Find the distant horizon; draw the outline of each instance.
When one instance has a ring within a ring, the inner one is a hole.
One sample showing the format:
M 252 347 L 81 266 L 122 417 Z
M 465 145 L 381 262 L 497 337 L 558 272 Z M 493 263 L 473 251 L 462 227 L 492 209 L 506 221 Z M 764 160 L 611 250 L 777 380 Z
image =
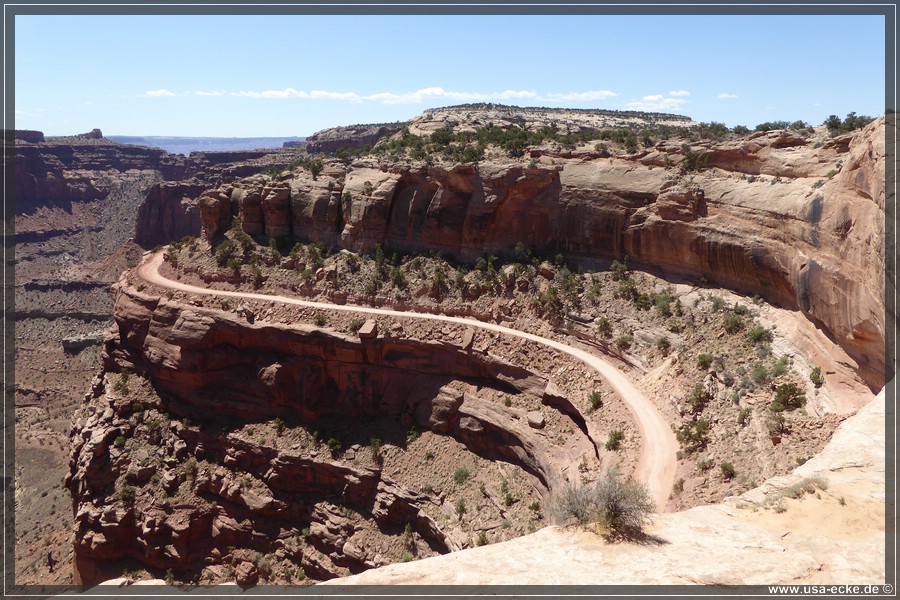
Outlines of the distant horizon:
M 107 133 L 100 127 L 93 128 L 83 131 L 64 133 L 48 133 L 42 130 L 16 127 L 16 130 L 27 130 L 40 131 L 46 138 L 65 137 L 72 137 L 88 133 L 94 129 L 100 129 L 104 139 L 121 138 L 166 139 L 204 139 L 227 140 L 232 139 L 249 140 L 256 139 L 263 140 L 267 139 L 304 140 L 321 131 L 334 128 L 373 125 L 384 123 L 377 121 L 366 122 L 348 123 L 326 127 L 304 135 L 252 135 L 199 135 L 120 133 Z M 759 123 L 740 123 L 752 129 L 761 123 L 782 121 L 791 122 L 804 119 L 796 119 L 775 117 Z M 865 114 L 858 111 L 849 111 L 876 119 L 886 115 L 885 110 L 877 114 Z M 677 114 L 698 124 L 713 122 L 698 120 L 689 115 L 683 114 Z M 805 121 L 810 127 L 818 127 L 824 125 L 825 119 L 820 122 L 813 122 Z M 403 123 L 411 121 L 421 115 L 426 109 L 408 119 L 393 122 Z M 505 105 L 514 108 L 549 108 L 547 107 Z M 848 114 L 842 114 L 834 112 L 828 114 L 843 118 Z M 643 111 L 649 114 L 675 114 L 677 113 L 659 113 L 655 111 Z M 599 108 L 594 109 L 589 108 L 580 110 L 611 110 Z M 428 107 L 431 109 L 448 107 Z
M 689 116 L 695 121 L 748 126 L 779 119 L 821 125 L 831 114 L 883 115 L 886 109 L 886 16 L 858 14 L 732 15 L 616 15 L 599 13 L 582 15 L 173 15 L 15 15 L 15 128 L 44 131 L 47 136 L 69 135 L 74 131 L 154 132 L 145 135 L 180 137 L 304 137 L 333 126 L 410 120 L 426 109 L 471 102 L 490 102 L 535 107 L 659 112 Z M 478 44 L 446 44 L 440 40 L 478 40 Z M 396 57 L 397 45 L 386 40 L 401 42 L 410 51 Z M 265 44 L 246 33 L 265 30 Z M 316 47 L 324 52 L 317 58 L 309 53 Z

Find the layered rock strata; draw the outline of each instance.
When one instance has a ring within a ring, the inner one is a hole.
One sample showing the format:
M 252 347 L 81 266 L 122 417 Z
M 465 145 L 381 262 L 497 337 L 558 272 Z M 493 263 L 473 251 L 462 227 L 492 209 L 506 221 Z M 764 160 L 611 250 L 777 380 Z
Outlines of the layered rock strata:
M 884 385 L 884 121 L 880 118 L 858 133 L 818 142 L 790 132 L 770 132 L 727 143 L 675 144 L 660 142 L 655 148 L 635 155 L 604 158 L 592 151 L 556 154 L 535 150 L 529 167 L 490 160 L 476 165 L 439 166 L 386 164 L 362 159 L 348 167 L 333 163 L 315 179 L 302 169 L 278 180 L 252 178 L 205 192 L 198 201 L 203 228 L 210 240 L 229 226 L 234 216 L 242 216 L 245 231 L 253 235 L 319 242 L 361 252 L 372 252 L 377 244 L 394 252 L 439 250 L 466 262 L 488 254 L 509 253 L 519 243 L 545 253 L 563 252 L 572 259 L 595 262 L 628 256 L 632 263 L 674 275 L 710 280 L 749 295 L 757 294 L 774 303 L 802 311 L 848 351 L 873 391 Z M 699 168 L 678 167 L 689 160 Z
M 297 447 L 278 447 L 227 432 L 236 424 L 280 421 L 289 425 L 386 419 L 455 439 L 477 455 L 517 466 L 542 496 L 566 482 L 560 468 L 574 458 L 554 456 L 559 452 L 523 411 L 485 400 L 449 385 L 460 380 L 478 388 L 528 396 L 572 420 L 575 433 L 562 453 L 599 453 L 574 408 L 542 375 L 461 345 L 387 337 L 361 339 L 306 326 L 260 321 L 252 323 L 235 313 L 174 301 L 129 287 L 123 279 L 115 288 L 115 328 L 105 343 L 105 374 L 98 377 L 71 429 L 73 448 L 67 484 L 74 498 L 76 573 L 82 583 L 98 582 L 115 572 L 117 561 L 134 560 L 151 569 L 185 572 L 228 564 L 239 568 L 243 550 L 273 555 L 301 566 L 310 577 L 324 579 L 386 563 L 386 558 L 358 546 L 360 535 L 399 535 L 405 526 L 422 542 L 421 553 L 443 553 L 460 548 L 460 542 L 424 510 L 443 501 L 432 493 L 407 489 L 376 468 L 356 466 Z M 133 399 L 112 382 L 123 369 L 149 380 L 159 401 L 143 404 L 137 417 Z M 174 498 L 154 496 L 153 476 Z M 178 418 L 161 424 L 155 416 L 162 410 Z M 367 517 L 364 525 L 347 517 L 347 509 Z M 306 531 L 304 545 L 292 543 L 300 530 Z M 121 491 L 132 485 L 132 497 Z

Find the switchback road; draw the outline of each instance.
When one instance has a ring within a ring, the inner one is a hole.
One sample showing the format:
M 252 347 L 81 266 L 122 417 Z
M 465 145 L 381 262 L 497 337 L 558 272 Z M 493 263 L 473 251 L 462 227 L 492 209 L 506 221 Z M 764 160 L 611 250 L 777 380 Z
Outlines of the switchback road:
M 163 260 L 163 251 L 149 256 L 136 270 L 137 277 L 150 284 L 165 288 L 196 294 L 283 303 L 318 309 L 448 322 L 460 324 L 532 341 L 565 353 L 585 363 L 605 379 L 623 400 L 634 418 L 642 439 L 642 447 L 634 477 L 647 486 L 658 510 L 663 511 L 673 486 L 676 466 L 677 442 L 669 424 L 644 394 L 635 387 L 631 381 L 609 362 L 578 348 L 557 341 L 503 326 L 467 318 L 425 313 L 409 312 L 363 306 L 341 305 L 300 299 L 283 296 L 209 289 L 170 280 L 159 274 L 159 268 Z

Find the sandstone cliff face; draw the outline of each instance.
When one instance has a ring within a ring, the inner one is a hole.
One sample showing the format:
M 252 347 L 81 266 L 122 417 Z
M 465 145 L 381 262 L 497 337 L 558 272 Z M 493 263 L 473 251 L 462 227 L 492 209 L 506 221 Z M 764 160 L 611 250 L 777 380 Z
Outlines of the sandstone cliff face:
M 36 144 L 18 143 L 15 147 L 15 191 L 16 211 L 20 214 L 32 212 L 37 206 L 48 205 L 68 206 L 71 202 L 88 201 L 105 197 L 108 191 L 100 181 L 101 174 L 115 170 L 121 172 L 132 170 L 156 170 L 167 180 L 180 179 L 185 173 L 184 159 L 157 149 L 98 142 L 84 139 L 81 143 L 71 143 L 50 141 Z
M 251 176 L 273 168 L 278 169 L 286 167 L 297 155 L 291 151 L 267 150 L 216 152 L 192 152 L 186 161 L 185 178 L 176 182 L 166 182 L 150 190 L 139 207 L 135 229 L 135 241 L 143 247 L 148 248 L 180 239 L 186 236 L 199 236 L 201 232 L 201 215 L 198 203 L 202 192 L 219 185 L 224 181 Z M 230 217 L 224 227 L 230 225 Z
M 200 211 L 195 199 L 210 185 L 206 181 L 194 179 L 174 182 L 163 182 L 150 189 L 138 209 L 135 230 L 135 242 L 144 247 L 151 247 L 168 243 L 186 236 L 196 236 L 201 229 Z
M 400 130 L 400 125 L 359 125 L 330 128 L 317 132 L 305 140 L 305 147 L 309 153 L 333 153 L 342 149 L 348 150 L 374 146 L 381 139 Z
M 702 277 L 791 308 L 799 308 L 849 351 L 873 390 L 884 384 L 883 316 L 884 122 L 881 118 L 858 133 L 817 144 L 788 131 L 757 134 L 738 142 L 689 146 L 661 143 L 654 149 L 634 156 L 603 158 L 593 151 L 543 157 L 536 151 L 530 167 L 488 161 L 475 166 L 390 165 L 362 159 L 345 168 L 333 165 L 315 180 L 299 170 L 281 182 L 251 178 L 205 193 L 200 203 L 205 233 L 210 239 L 231 223 L 232 215 L 249 215 L 248 233 L 320 242 L 362 252 L 372 252 L 377 243 L 392 251 L 440 250 L 467 262 L 494 253 L 510 253 L 517 242 L 548 253 L 564 252 L 574 258 L 595 262 L 628 256 L 633 263 L 696 279 Z M 684 174 L 675 169 L 689 154 L 712 168 Z
M 400 534 L 407 525 L 425 554 L 445 553 L 462 547 L 449 526 L 429 515 L 428 508 L 443 504 L 443 495 L 411 489 L 393 480 L 378 467 L 358 466 L 292 443 L 266 442 L 230 431 L 238 424 L 263 424 L 277 419 L 288 424 L 387 420 L 404 432 L 410 425 L 454 439 L 479 456 L 515 465 L 546 494 L 566 481 L 560 468 L 572 459 L 569 453 L 599 452 L 571 403 L 557 394 L 544 376 L 464 346 L 384 336 L 365 340 L 304 325 L 293 326 L 271 322 L 250 323 L 236 313 L 171 300 L 135 290 L 122 281 L 114 287 L 116 324 L 105 344 L 105 373 L 98 377 L 74 423 L 71 436 L 73 447 L 67 484 L 74 498 L 76 573 L 82 583 L 99 582 L 120 567 L 104 567 L 115 561 L 133 559 L 152 569 L 199 570 L 228 564 L 239 568 L 245 552 L 271 554 L 303 566 L 309 576 L 322 579 L 360 571 L 391 561 L 361 540 Z M 573 421 L 574 431 L 561 451 L 527 421 L 523 412 L 450 387 L 453 381 L 464 381 L 480 389 L 522 394 Z M 155 391 L 136 414 L 134 398 L 113 383 L 124 368 L 143 377 Z M 348 508 L 367 516 L 363 523 L 348 517 Z M 129 485 L 137 492 L 131 500 L 121 491 Z M 160 495 L 151 477 L 172 496 Z M 163 409 L 178 419 L 157 418 Z M 306 529 L 304 544 L 293 542 Z

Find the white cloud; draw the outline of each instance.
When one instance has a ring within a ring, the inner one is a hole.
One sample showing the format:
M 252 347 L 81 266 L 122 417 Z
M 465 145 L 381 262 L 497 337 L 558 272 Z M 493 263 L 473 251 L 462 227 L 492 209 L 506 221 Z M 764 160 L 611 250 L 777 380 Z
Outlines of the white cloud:
M 207 97 L 229 96 L 262 99 L 310 99 L 343 101 L 355 103 L 366 102 L 375 102 L 385 104 L 420 104 L 427 101 L 438 100 L 461 103 L 474 102 L 530 101 L 561 102 L 592 102 L 605 100 L 617 96 L 615 92 L 607 90 L 593 90 L 563 93 L 553 92 L 541 94 L 533 90 L 524 90 L 508 89 L 496 92 L 454 91 L 435 86 L 404 93 L 388 92 L 379 92 L 365 95 L 354 92 L 338 92 L 322 90 L 304 91 L 289 87 L 281 90 L 265 90 L 261 91 L 245 90 L 235 92 L 213 91 L 194 91 L 192 95 Z M 151 92 L 147 92 L 144 96 L 162 96 L 177 95 L 167 90 L 158 90 Z
M 243 91 L 230 93 L 231 96 L 274 99 L 299 98 L 309 98 L 310 96 L 307 92 L 295 90 L 294 88 L 287 88 L 283 90 L 268 90 L 260 92 L 254 91 Z
M 95 102 L 90 100 L 86 101 L 83 103 L 88 106 L 92 106 L 95 105 Z
M 617 95 L 615 92 L 604 90 L 592 90 L 594 91 L 564 93 L 549 93 L 543 98 L 535 98 L 538 99 L 543 99 L 560 102 L 569 101 L 595 101 L 608 99 Z
M 528 90 L 506 90 L 498 94 L 499 99 L 535 99 L 539 97 L 534 91 Z
M 161 89 L 148 91 L 143 94 L 144 97 L 172 97 L 177 96 L 177 94 L 167 89 Z
M 670 91 L 669 94 L 671 96 L 683 97 L 691 95 L 689 91 L 681 90 L 677 90 L 679 91 Z
M 667 98 L 660 95 L 645 96 L 639 101 L 631 101 L 624 104 L 625 108 L 629 110 L 653 112 L 656 111 L 668 111 L 680 109 L 687 101 L 681 98 Z
M 721 93 L 716 97 L 719 99 L 734 99 L 738 98 L 738 96 L 734 94 L 726 93 Z

